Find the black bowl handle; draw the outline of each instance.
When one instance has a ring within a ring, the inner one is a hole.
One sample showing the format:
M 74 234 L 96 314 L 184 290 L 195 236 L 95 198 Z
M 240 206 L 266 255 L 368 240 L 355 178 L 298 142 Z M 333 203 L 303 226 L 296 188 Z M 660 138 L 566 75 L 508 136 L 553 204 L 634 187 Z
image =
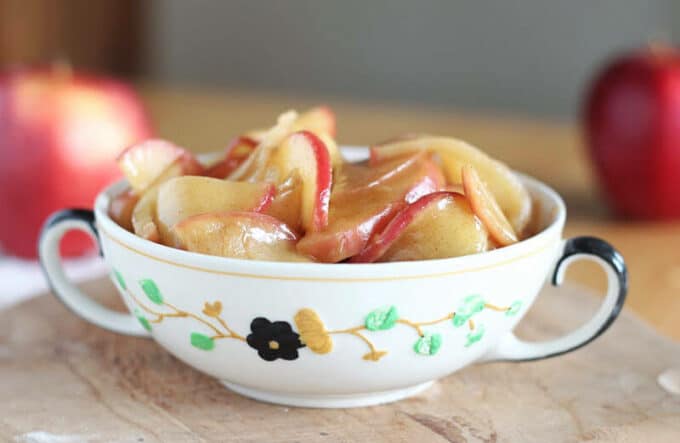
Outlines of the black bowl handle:
M 99 238 L 96 226 L 94 213 L 90 210 L 78 209 L 67 209 L 55 213 L 47 220 L 42 229 L 39 242 L 39 254 L 41 266 L 54 295 L 60 299 L 65 305 L 82 318 L 98 326 L 111 331 L 123 334 L 137 336 L 149 336 L 149 334 L 134 316 L 112 310 L 93 300 L 80 291 L 66 276 L 63 269 L 59 252 L 59 243 L 64 234 L 71 230 L 81 230 L 88 234 L 99 244 Z
M 566 270 L 573 261 L 583 259 L 594 261 L 602 266 L 606 272 L 608 281 L 607 293 L 597 313 L 587 322 L 575 330 L 559 338 L 541 342 L 528 342 L 520 340 L 512 333 L 506 335 L 493 350 L 482 359 L 486 361 L 527 361 L 543 359 L 558 356 L 575 350 L 591 342 L 607 330 L 618 316 L 622 308 L 626 297 L 628 285 L 628 276 L 626 266 L 621 254 L 605 241 L 594 237 L 577 237 L 568 240 L 564 243 L 563 252 L 555 267 L 552 277 L 552 283 L 555 287 L 561 284 Z

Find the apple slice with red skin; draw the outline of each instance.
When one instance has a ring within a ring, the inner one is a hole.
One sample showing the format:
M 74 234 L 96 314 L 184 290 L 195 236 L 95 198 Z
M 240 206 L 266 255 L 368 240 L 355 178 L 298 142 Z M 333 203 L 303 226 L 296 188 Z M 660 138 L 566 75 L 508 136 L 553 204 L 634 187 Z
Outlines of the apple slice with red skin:
M 362 263 L 378 261 L 408 261 L 455 257 L 486 251 L 488 246 L 488 234 L 482 223 L 474 214 L 467 199 L 461 194 L 442 191 L 423 196 L 397 213 L 381 233 L 375 236 L 361 253 L 351 258 L 349 262 Z
M 518 238 L 511 225 L 504 214 L 493 195 L 483 182 L 475 169 L 470 165 L 464 165 L 462 171 L 462 175 L 464 191 L 465 196 L 467 197 L 474 212 L 477 216 L 484 224 L 495 242 L 501 246 L 506 246 L 517 242 Z
M 457 184 L 462 183 L 461 171 L 464 164 L 470 164 L 477 170 L 481 178 L 494 196 L 516 232 L 521 232 L 529 221 L 532 202 L 527 190 L 516 175 L 504 164 L 490 157 L 475 147 L 461 140 L 444 137 L 427 136 L 371 147 L 370 164 L 378 164 L 386 160 L 420 151 L 433 152 L 439 156 L 443 164 L 444 171 L 450 184 Z
M 158 179 L 171 167 L 180 168 L 180 175 L 199 174 L 204 169 L 191 153 L 168 141 L 157 139 L 151 139 L 131 146 L 124 150 L 117 158 L 118 165 L 135 193 L 139 195 L 157 183 Z
M 336 142 L 335 139 L 326 133 L 317 133 L 318 137 L 322 140 L 328 151 L 331 161 L 332 166 L 334 170 L 339 170 L 344 163 L 344 159 Z
M 318 106 L 300 114 L 293 127 L 294 131 L 307 130 L 316 134 L 327 134 L 334 139 L 336 135 L 336 118 L 334 112 L 327 106 Z
M 229 181 L 200 176 L 182 176 L 167 181 L 159 187 L 156 211 L 158 226 L 162 242 L 169 246 L 182 247 L 181 243 L 172 228 L 178 223 L 188 217 L 211 212 L 233 211 L 237 210 L 257 212 L 263 212 L 271 203 L 276 191 L 275 185 L 267 183 L 253 183 Z
M 253 212 L 233 211 L 226 212 L 208 213 L 189 217 L 183 220 L 174 227 L 174 231 L 180 241 L 187 250 L 210 255 L 243 259 L 293 262 L 309 260 L 298 254 L 295 248 L 297 237 L 285 224 L 275 218 L 265 214 Z
M 120 226 L 129 231 L 133 232 L 132 217 L 132 213 L 140 198 L 140 197 L 130 190 L 128 190 L 118 195 L 111 200 L 108 211 L 109 217 L 113 220 Z
M 344 161 L 334 139 L 335 127 L 335 119 L 333 113 L 328 108 L 320 107 L 299 115 L 294 111 L 289 111 L 279 116 L 275 126 L 265 131 L 250 131 L 250 137 L 258 140 L 258 144 L 253 153 L 247 159 L 228 175 L 228 179 L 255 182 L 260 181 L 269 181 L 276 182 L 284 179 L 285 175 L 281 175 L 275 164 L 275 159 L 277 148 L 289 136 L 295 132 L 308 131 L 318 136 L 325 144 L 330 156 L 332 166 L 340 166 Z
M 301 211 L 302 225 L 307 233 L 317 232 L 327 227 L 333 175 L 330 155 L 324 142 L 316 135 L 309 131 L 302 131 L 291 134 L 281 145 L 276 152 L 275 163 L 281 177 L 287 177 L 296 170 L 302 182 L 302 196 Z
M 270 177 L 266 177 L 268 167 L 277 148 L 293 131 L 293 127 L 299 115 L 294 111 L 287 111 L 279 116 L 275 125 L 261 134 L 261 140 L 250 156 L 233 171 L 229 174 L 228 179 L 232 180 L 256 182 L 267 180 L 272 181 Z M 283 177 L 275 177 L 275 182 Z
M 335 140 L 336 132 L 336 120 L 335 115 L 329 107 L 325 106 L 319 106 L 303 113 L 298 117 L 293 126 L 293 131 L 309 131 L 320 137 L 328 149 L 333 167 L 339 167 L 344 161 Z
M 211 177 L 224 179 L 233 171 L 239 167 L 252 153 L 256 147 L 258 143 L 255 139 L 247 136 L 239 136 L 232 140 L 226 148 L 225 157 L 205 170 L 205 175 Z
M 328 227 L 322 231 L 305 235 L 297 244 L 298 251 L 319 261 L 329 263 L 342 261 L 360 252 L 374 233 L 380 231 L 392 217 L 397 212 L 408 203 L 416 200 L 421 196 L 438 190 L 443 184 L 443 177 L 441 172 L 425 153 L 419 153 L 410 157 L 395 160 L 372 170 L 363 165 L 348 163 L 338 175 L 338 179 L 331 197 Z

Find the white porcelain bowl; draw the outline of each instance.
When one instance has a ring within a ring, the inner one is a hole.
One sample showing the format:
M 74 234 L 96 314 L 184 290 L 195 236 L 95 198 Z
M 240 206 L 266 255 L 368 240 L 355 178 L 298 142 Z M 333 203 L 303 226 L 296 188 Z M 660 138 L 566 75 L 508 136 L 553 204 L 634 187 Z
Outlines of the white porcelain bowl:
M 222 381 L 230 389 L 258 400 L 289 405 L 313 407 L 354 407 L 394 401 L 418 393 L 436 380 L 474 362 L 502 359 L 517 361 L 545 358 L 568 352 L 588 343 L 608 327 L 622 307 L 628 284 L 623 258 L 603 240 L 585 237 L 562 241 L 566 207 L 553 190 L 531 178 L 522 177 L 540 209 L 544 228 L 539 234 L 511 246 L 479 254 L 455 258 L 412 262 L 361 264 L 282 263 L 222 258 L 188 252 L 149 242 L 121 228 L 106 215 L 110 200 L 126 187 L 120 182 L 103 191 L 96 200 L 94 211 L 68 210 L 55 214 L 44 227 L 39 247 L 41 262 L 55 294 L 78 315 L 106 329 L 123 334 L 149 336 L 185 363 Z M 559 283 L 569 262 L 580 257 L 602 264 L 609 278 L 609 290 L 598 313 L 577 330 L 557 340 L 529 344 L 516 338 L 511 331 L 528 310 L 546 279 L 552 276 L 554 285 Z M 131 314 L 116 313 L 89 299 L 66 279 L 59 260 L 58 243 L 63 234 L 72 229 L 84 230 L 97 238 L 113 279 Z M 346 148 L 349 157 L 358 151 Z

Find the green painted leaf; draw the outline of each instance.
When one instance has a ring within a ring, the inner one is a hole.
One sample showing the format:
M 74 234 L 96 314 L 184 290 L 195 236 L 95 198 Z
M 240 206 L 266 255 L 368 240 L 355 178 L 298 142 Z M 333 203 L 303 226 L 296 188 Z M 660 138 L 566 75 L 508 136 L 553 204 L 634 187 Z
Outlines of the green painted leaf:
M 467 341 L 466 342 L 465 347 L 468 347 L 477 342 L 484 336 L 485 330 L 484 325 L 480 324 L 476 326 L 476 328 L 468 333 L 466 337 Z
M 442 343 L 442 338 L 440 334 L 436 333 L 431 333 L 427 332 L 417 340 L 413 347 L 414 351 L 419 354 L 424 355 L 435 355 L 441 347 Z
M 139 281 L 139 283 L 147 297 L 154 303 L 158 305 L 163 305 L 163 298 L 157 286 L 153 280 L 149 279 L 144 279 Z
M 453 319 L 453 324 L 455 327 L 459 327 L 463 325 L 475 314 L 482 311 L 485 303 L 483 298 L 479 295 L 469 295 L 463 299 L 462 303 L 459 308 L 455 312 Z
M 455 327 L 459 327 L 465 324 L 469 318 L 469 317 L 464 316 L 456 312 L 454 315 L 452 322 Z
M 455 312 L 468 318 L 484 309 L 484 302 L 483 298 L 479 295 L 471 295 L 464 298 L 462 306 Z
M 507 316 L 513 316 L 517 314 L 520 310 L 523 304 L 521 300 L 516 300 L 518 301 L 513 302 L 508 309 L 505 314 Z
M 194 332 L 190 336 L 191 344 L 195 347 L 207 351 L 211 350 L 215 347 L 214 339 L 210 337 L 203 334 Z
M 398 319 L 398 313 L 395 306 L 390 306 L 377 309 L 374 310 L 369 313 L 365 320 L 365 326 L 369 331 L 386 330 L 392 328 Z
M 113 271 L 113 275 L 115 279 L 119 285 L 123 290 L 127 289 L 126 283 L 121 273 L 118 271 L 114 269 Z
M 136 317 L 141 324 L 147 331 L 151 332 L 152 328 L 150 323 L 146 317 L 137 309 L 135 309 L 134 313 Z

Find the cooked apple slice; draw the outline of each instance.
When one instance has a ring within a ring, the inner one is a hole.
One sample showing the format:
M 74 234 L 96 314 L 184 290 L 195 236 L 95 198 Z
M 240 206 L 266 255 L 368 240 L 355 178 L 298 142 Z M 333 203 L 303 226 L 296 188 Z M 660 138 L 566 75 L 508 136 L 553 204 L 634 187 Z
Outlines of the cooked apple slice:
M 336 136 L 336 118 L 334 113 L 328 106 L 320 106 L 311 109 L 301 114 L 296 121 L 293 127 L 294 131 L 298 131 L 307 130 L 316 134 L 327 134 L 333 138 Z
M 170 167 L 175 166 L 182 170 L 180 175 L 198 173 L 203 169 L 191 153 L 167 141 L 156 139 L 152 139 L 131 146 L 126 149 L 118 156 L 117 161 L 121 170 L 135 193 L 140 194 L 145 190 L 157 183 L 157 179 Z
M 529 219 L 531 212 L 531 199 L 526 189 L 516 175 L 504 164 L 490 157 L 478 149 L 463 141 L 451 138 L 428 136 L 377 146 L 371 147 L 371 164 L 377 164 L 385 160 L 405 155 L 418 151 L 436 152 L 441 158 L 448 181 L 452 184 L 462 183 L 461 171 L 464 164 L 470 164 L 477 170 L 481 178 L 498 202 L 501 208 L 516 232 L 522 232 Z
M 322 262 L 338 262 L 357 254 L 363 249 L 371 236 L 382 229 L 392 216 L 409 202 L 416 200 L 423 195 L 436 191 L 441 187 L 443 178 L 441 173 L 425 153 L 420 153 L 408 158 L 397 159 L 374 169 L 365 168 L 367 166 L 348 163 L 338 175 L 338 179 L 331 197 L 328 227 L 322 231 L 305 235 L 298 243 L 297 247 L 299 252 Z
M 339 149 L 334 139 L 336 135 L 336 118 L 334 113 L 328 106 L 319 106 L 302 113 L 295 122 L 293 126 L 293 131 L 300 131 L 307 130 L 315 134 L 321 138 L 328 150 L 331 158 L 331 162 L 334 168 L 339 166 L 344 162 Z
M 276 194 L 271 204 L 265 213 L 274 217 L 283 222 L 295 232 L 301 232 L 302 226 L 301 212 L 302 198 L 302 181 L 297 171 L 294 171 L 288 178 L 278 185 Z
M 322 140 L 328 151 L 334 171 L 339 169 L 343 164 L 344 160 L 335 140 L 329 134 L 325 133 L 319 133 L 318 136 Z
M 419 133 L 405 133 L 400 135 L 387 139 L 377 143 L 373 144 L 372 147 L 375 147 L 392 144 L 399 142 L 411 140 L 430 136 L 425 134 Z M 376 164 L 378 163 L 383 159 L 372 159 L 370 164 Z M 375 150 L 370 150 L 370 155 L 374 155 Z
M 261 135 L 260 142 L 250 156 L 237 168 L 228 175 L 229 180 L 251 181 L 252 182 L 264 181 L 275 150 L 283 141 L 287 137 L 293 132 L 293 127 L 298 116 L 295 111 L 287 111 L 278 117 L 276 125 L 271 128 Z M 276 177 L 276 180 L 270 181 L 277 181 L 284 177 Z
M 129 231 L 133 231 L 132 220 L 132 215 L 134 208 L 139 200 L 139 196 L 134 193 L 130 190 L 122 193 L 113 198 L 110 203 L 108 213 L 111 219 L 112 219 L 120 226 Z
M 229 181 L 200 176 L 184 176 L 169 180 L 159 187 L 156 212 L 157 216 L 157 222 L 162 242 L 170 246 L 181 247 L 182 245 L 173 231 L 173 227 L 178 223 L 188 217 L 211 212 L 231 211 L 240 210 L 258 212 L 264 211 L 271 202 L 275 193 L 275 186 L 267 183 L 253 183 Z
M 211 177 L 224 179 L 250 156 L 258 143 L 255 139 L 247 136 L 239 136 L 230 142 L 226 149 L 224 158 L 211 166 L 206 170 L 205 175 Z
M 444 185 L 443 191 L 454 192 L 464 195 L 465 195 L 465 193 L 464 188 L 462 184 L 449 184 L 445 186 Z
M 462 194 L 447 192 L 436 192 L 423 197 L 399 211 L 380 234 L 374 237 L 362 252 L 349 260 L 353 262 L 396 261 L 406 261 L 445 258 L 471 254 L 486 251 L 488 244 L 488 234 L 482 223 L 474 214 L 466 198 Z
M 143 238 L 155 242 L 160 242 L 160 233 L 158 227 L 156 212 L 158 192 L 158 186 L 154 186 L 143 194 L 134 208 L 131 217 L 131 223 L 133 227 L 133 232 Z
M 233 211 L 227 212 L 210 213 L 188 217 L 176 225 L 174 230 L 179 240 L 189 251 L 218 256 L 245 259 L 279 261 L 310 261 L 304 257 L 298 254 L 295 249 L 296 237 L 285 224 L 275 218 L 261 213 Z
M 493 195 L 488 189 L 479 176 L 476 170 L 470 165 L 465 165 L 462 169 L 462 177 L 465 196 L 468 198 L 473 211 L 484 224 L 492 237 L 499 245 L 504 246 L 518 242 L 517 236 Z
M 245 137 L 251 138 L 251 139 L 255 140 L 258 145 L 261 141 L 262 141 L 268 130 L 269 129 L 255 129 L 249 131 L 245 133 Z
M 340 195 L 361 193 L 383 186 L 389 186 L 391 180 L 406 176 L 414 169 L 422 168 L 422 174 L 430 179 L 430 183 L 426 186 L 428 193 L 441 188 L 445 186 L 445 179 L 440 167 L 430 160 L 430 155 L 425 152 L 415 152 L 410 155 L 385 161 L 369 168 L 364 162 L 347 164 L 345 169 L 338 175 L 334 184 L 333 192 Z M 407 196 L 407 201 L 411 202 L 423 195 L 418 193 L 416 188 L 412 194 Z
M 292 134 L 281 144 L 276 153 L 275 163 L 282 177 L 288 176 L 296 170 L 302 180 L 302 200 L 301 209 L 302 225 L 306 232 L 317 232 L 325 228 L 328 223 L 328 215 L 332 181 L 332 167 L 329 152 L 323 141 L 314 133 L 307 131 L 301 131 Z
M 161 238 L 156 211 L 157 205 L 158 189 L 160 185 L 173 178 L 179 177 L 187 173 L 200 173 L 201 165 L 190 155 L 182 155 L 155 179 L 152 185 L 144 191 L 132 210 L 131 219 L 132 231 L 143 238 L 156 242 L 160 242 Z

